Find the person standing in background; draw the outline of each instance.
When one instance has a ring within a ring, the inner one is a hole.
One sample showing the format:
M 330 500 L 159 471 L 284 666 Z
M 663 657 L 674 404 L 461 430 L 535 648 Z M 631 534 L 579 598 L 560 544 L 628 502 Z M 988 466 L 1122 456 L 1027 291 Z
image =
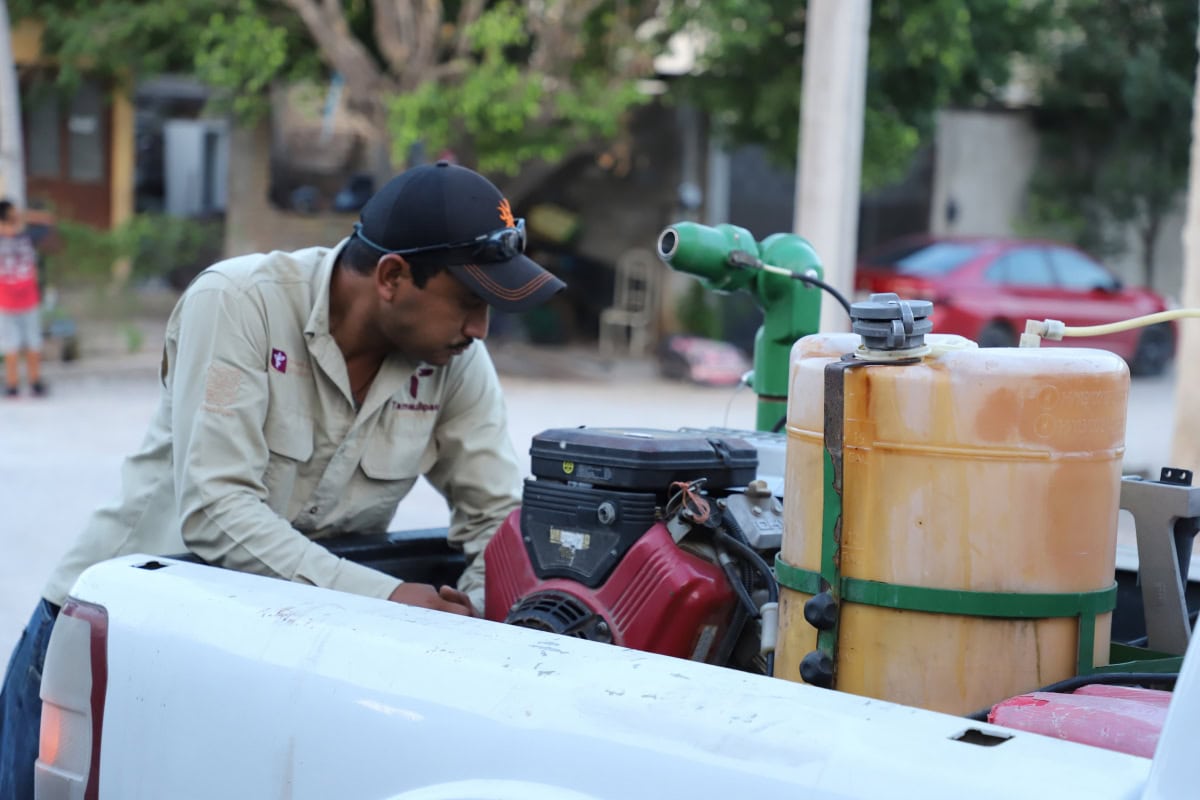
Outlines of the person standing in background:
M 22 214 L 10 200 L 0 200 L 0 349 L 5 361 L 5 396 L 16 397 L 20 394 L 19 358 L 24 354 L 26 377 L 33 396 L 45 396 L 46 388 L 40 375 L 42 339 L 38 277 L 38 259 L 34 241 L 25 228 L 25 219 L 45 224 L 52 222 L 47 214 L 36 212 Z

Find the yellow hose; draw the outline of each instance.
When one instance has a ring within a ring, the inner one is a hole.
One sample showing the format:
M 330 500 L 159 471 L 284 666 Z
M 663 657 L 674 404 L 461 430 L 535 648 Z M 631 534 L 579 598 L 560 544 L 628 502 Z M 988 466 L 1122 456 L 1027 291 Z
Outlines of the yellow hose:
M 1047 319 L 1043 321 L 1027 320 L 1025 333 L 1021 337 L 1020 347 L 1038 347 L 1042 338 L 1059 341 L 1065 337 L 1087 337 L 1111 334 L 1185 318 L 1200 318 L 1200 309 L 1192 308 L 1184 308 L 1159 312 L 1122 321 L 1100 325 L 1071 327 L 1058 320 Z

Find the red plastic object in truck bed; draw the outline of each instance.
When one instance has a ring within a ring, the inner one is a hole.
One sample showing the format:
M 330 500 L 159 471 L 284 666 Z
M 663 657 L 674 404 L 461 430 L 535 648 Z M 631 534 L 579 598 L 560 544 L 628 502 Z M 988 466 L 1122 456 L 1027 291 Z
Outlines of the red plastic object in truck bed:
M 999 725 L 1149 758 L 1153 755 L 1166 716 L 1171 692 L 1130 687 L 1093 684 L 1082 687 L 1071 694 L 1036 692 L 1008 699 L 993 707 L 987 720 Z

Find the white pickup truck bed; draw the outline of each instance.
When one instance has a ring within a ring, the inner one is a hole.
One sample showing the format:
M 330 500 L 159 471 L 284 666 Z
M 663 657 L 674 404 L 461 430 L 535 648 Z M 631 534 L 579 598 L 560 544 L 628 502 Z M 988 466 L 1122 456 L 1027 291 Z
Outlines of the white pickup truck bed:
M 72 596 L 107 609 L 107 675 L 99 763 L 99 798 L 457 798 L 559 798 L 921 798 L 925 800 L 972 798 L 1181 798 L 1200 795 L 1193 753 L 1200 700 L 1195 655 L 1181 678 L 1156 761 L 977 723 L 969 720 L 726 669 L 160 558 L 163 569 L 139 569 L 150 557 L 131 556 L 92 567 L 76 584 Z M 970 729 L 1009 738 L 984 745 L 956 739 Z

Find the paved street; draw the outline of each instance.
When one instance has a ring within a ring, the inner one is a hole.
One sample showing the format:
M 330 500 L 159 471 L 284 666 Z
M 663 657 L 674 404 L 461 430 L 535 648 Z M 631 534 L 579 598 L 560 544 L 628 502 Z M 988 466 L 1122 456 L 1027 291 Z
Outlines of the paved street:
M 43 401 L 25 397 L 0 404 L 0 611 L 0 663 L 4 663 L 53 565 L 83 526 L 91 510 L 115 495 L 122 456 L 138 444 L 157 398 L 155 344 L 148 343 L 140 356 L 86 362 L 70 369 L 50 364 L 53 394 Z M 532 435 L 551 427 L 619 425 L 664 428 L 721 426 L 751 428 L 754 422 L 754 398 L 750 390 L 709 389 L 656 379 L 648 365 L 632 365 L 610 375 L 596 358 L 562 351 L 518 351 L 499 356 L 514 441 L 528 471 L 528 447 Z M 1169 455 L 1172 385 L 1170 377 L 1135 382 L 1130 415 L 1128 469 L 1158 468 Z M 423 482 L 399 509 L 393 528 L 413 528 L 446 524 L 448 515 L 441 497 Z M 530 378 L 531 373 L 572 375 L 570 379 Z
M 0 558 L 0 666 L 5 662 L 53 565 L 83 527 L 92 509 L 116 496 L 121 458 L 139 443 L 156 402 L 158 389 L 154 359 L 142 356 L 115 366 L 106 377 L 89 364 L 77 373 L 56 368 L 50 397 L 40 401 L 25 397 L 0 405 Z M 699 388 L 652 379 L 648 374 L 617 385 L 600 380 L 566 381 L 507 376 L 503 379 L 511 418 L 511 435 L 528 473 L 528 447 L 533 434 L 554 427 L 617 425 L 668 428 L 723 425 L 753 427 L 754 398 L 751 392 Z M 423 481 L 400 507 L 393 528 L 416 528 L 448 524 L 448 513 L 442 498 Z

